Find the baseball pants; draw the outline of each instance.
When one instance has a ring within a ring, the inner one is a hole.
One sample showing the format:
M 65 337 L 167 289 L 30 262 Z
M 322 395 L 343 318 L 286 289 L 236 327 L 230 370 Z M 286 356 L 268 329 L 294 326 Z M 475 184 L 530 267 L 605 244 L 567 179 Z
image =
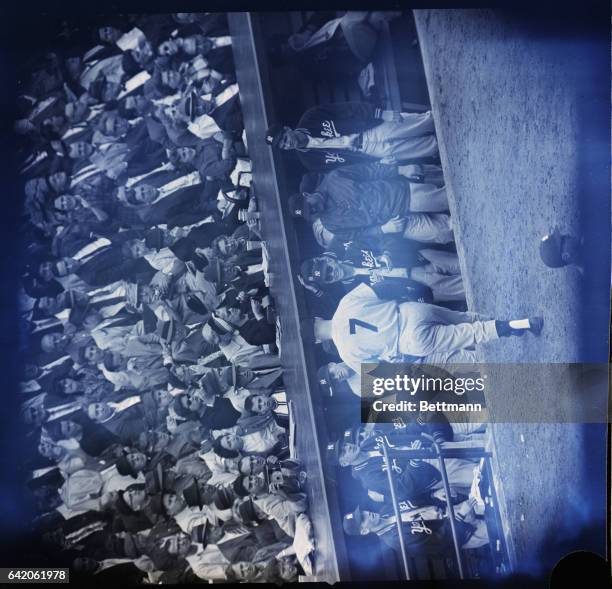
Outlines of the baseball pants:
M 474 469 L 477 463 L 471 459 L 451 458 L 444 459 L 444 461 L 450 485 L 457 490 L 466 488 L 468 493 L 474 477 Z M 430 464 L 439 470 L 440 463 L 438 459 L 423 459 L 423 462 Z M 443 484 L 440 480 L 433 489 L 439 489 L 443 488 Z
M 416 212 L 437 213 L 449 210 L 447 196 L 445 186 L 438 187 L 432 184 L 418 183 L 410 183 L 410 212 Z
M 436 353 L 452 352 L 463 349 L 472 347 L 477 344 L 499 339 L 494 320 L 481 320 L 477 314 L 450 310 L 431 304 L 412 302 L 399 304 L 400 324 L 399 353 L 421 357 Z
M 450 352 L 438 352 L 422 357 L 422 364 L 464 364 L 477 363 L 478 361 L 476 350 L 470 349 L 463 349 Z
M 454 236 L 450 216 L 446 214 L 436 213 L 429 214 L 425 213 L 412 213 L 406 216 L 406 222 L 403 234 L 404 238 L 425 243 L 434 243 L 445 244 L 454 241 Z
M 444 185 L 444 180 L 442 167 L 434 164 L 406 164 L 398 166 L 398 173 L 410 179 L 411 178 L 417 176 L 423 176 L 423 182 L 427 184 L 432 184 L 439 187 Z
M 361 152 L 376 158 L 394 157 L 398 161 L 436 156 L 438 152 L 437 140 L 434 134 L 433 114 L 429 111 L 425 113 L 402 113 L 402 122 L 384 122 L 375 127 L 364 132 Z
M 425 265 L 412 268 L 409 276 L 415 281 L 430 287 L 435 301 L 446 301 L 461 300 L 465 299 L 465 291 L 460 273 L 458 257 L 456 253 L 429 249 L 420 250 L 420 254 L 431 262 Z

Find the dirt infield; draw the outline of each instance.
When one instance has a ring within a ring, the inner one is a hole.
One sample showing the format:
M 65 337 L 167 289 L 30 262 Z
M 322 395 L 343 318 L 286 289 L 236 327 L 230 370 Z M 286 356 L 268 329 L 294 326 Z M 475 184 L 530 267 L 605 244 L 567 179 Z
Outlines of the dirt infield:
M 595 197 L 585 186 L 597 185 L 595 175 L 607 170 L 591 171 L 584 157 L 599 139 L 590 135 L 589 115 L 600 106 L 591 39 L 568 21 L 546 24 L 543 31 L 531 20 L 528 27 L 517 16 L 487 11 L 415 11 L 417 25 L 455 228 L 470 309 L 502 319 L 538 314 L 545 318 L 545 329 L 539 338 L 528 336 L 491 343 L 481 348 L 483 362 L 577 362 L 585 359 L 583 342 L 593 331 L 594 320 L 605 329 L 608 319 L 605 305 L 585 321 L 584 278 L 576 268 L 548 269 L 541 263 L 538 252 L 540 238 L 555 225 L 575 236 L 585 229 L 585 200 Z M 567 552 L 580 548 L 605 550 L 605 426 L 550 424 L 495 424 L 493 429 L 517 568 L 532 573 L 546 572 Z M 493 390 L 489 402 L 492 412 L 503 415 L 505 403 L 520 403 L 526 419 L 538 404 L 548 404 L 552 414 L 560 410 L 565 421 L 573 407 L 555 407 L 555 389 L 520 378 L 520 373 L 512 385 Z M 609 205 L 598 212 L 604 223 L 609 223 Z M 602 255 L 608 257 L 609 245 Z

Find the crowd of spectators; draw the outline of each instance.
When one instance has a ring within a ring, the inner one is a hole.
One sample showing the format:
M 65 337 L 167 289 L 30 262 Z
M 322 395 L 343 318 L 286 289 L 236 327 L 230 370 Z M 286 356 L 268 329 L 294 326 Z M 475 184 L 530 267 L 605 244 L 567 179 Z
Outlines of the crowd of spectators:
M 28 490 L 38 507 L 31 531 L 43 540 L 55 566 L 62 563 L 99 580 L 117 579 L 148 583 L 198 581 L 291 581 L 312 569 L 312 529 L 307 514 L 306 475 L 292 453 L 291 408 L 285 396 L 280 359 L 279 323 L 268 287 L 268 254 L 261 231 L 226 15 L 221 13 L 178 13 L 170 15 L 122 15 L 87 26 L 65 25 L 53 44 L 34 58 L 22 79 L 16 124 L 24 202 L 21 230 L 27 255 L 20 296 L 23 353 L 27 360 L 21 384 L 21 419 L 28 429 Z

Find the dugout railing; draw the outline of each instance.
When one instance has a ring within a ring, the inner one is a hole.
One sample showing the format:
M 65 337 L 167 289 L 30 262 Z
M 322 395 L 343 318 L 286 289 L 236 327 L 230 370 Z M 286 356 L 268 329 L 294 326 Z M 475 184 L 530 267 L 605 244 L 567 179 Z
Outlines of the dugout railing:
M 484 517 L 489 538 L 489 565 L 486 569 L 487 576 L 503 574 L 509 572 L 509 559 L 500 514 L 497 507 L 499 503 L 493 480 L 491 464 L 492 453 L 479 443 L 467 442 L 445 442 L 441 445 L 433 441 L 430 447 L 416 449 L 392 444 L 385 435 L 377 435 L 375 439 L 379 443 L 387 466 L 386 470 L 399 539 L 401 567 L 404 580 L 413 580 L 421 576 L 414 573 L 414 562 L 405 545 L 404 534 L 404 524 L 401 517 L 395 479 L 396 473 L 389 450 L 396 456 L 400 454 L 411 459 L 437 459 L 442 479 L 452 539 L 454 567 L 445 571 L 450 576 L 456 576 L 460 579 L 472 578 L 481 576 L 482 571 L 467 563 L 458 536 L 450 483 L 445 462 L 449 458 L 479 459 L 478 469 L 481 475 L 480 485 L 482 498 L 484 502 Z

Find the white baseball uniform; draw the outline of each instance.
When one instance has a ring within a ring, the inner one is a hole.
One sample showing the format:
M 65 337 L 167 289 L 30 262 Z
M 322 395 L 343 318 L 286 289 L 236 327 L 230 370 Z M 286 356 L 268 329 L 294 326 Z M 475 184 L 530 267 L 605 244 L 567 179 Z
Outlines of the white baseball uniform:
M 433 305 L 415 302 L 398 303 L 379 299 L 371 287 L 363 282 L 342 298 L 332 319 L 332 338 L 343 361 L 356 372 L 360 372 L 360 364 L 368 362 L 400 362 L 404 354 L 421 357 L 468 348 L 480 343 L 498 338 L 494 320 L 486 321 L 480 320 L 478 314 L 457 312 Z

